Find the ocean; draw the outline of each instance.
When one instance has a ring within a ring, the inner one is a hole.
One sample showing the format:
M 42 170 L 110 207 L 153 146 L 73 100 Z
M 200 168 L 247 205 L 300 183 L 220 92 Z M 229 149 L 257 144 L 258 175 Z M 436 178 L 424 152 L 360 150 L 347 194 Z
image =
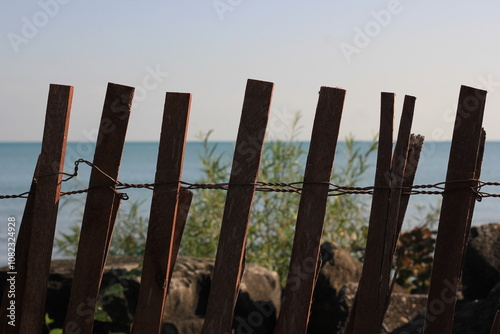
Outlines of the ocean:
M 41 143 L 0 143 L 0 195 L 18 194 L 29 190 L 35 164 L 41 148 Z M 158 149 L 158 143 L 148 142 L 132 142 L 125 145 L 119 176 L 120 181 L 128 183 L 153 183 L 154 179 Z M 414 184 L 434 184 L 445 180 L 450 146 L 450 142 L 427 142 L 424 146 Z M 6 264 L 7 244 L 7 217 L 15 217 L 17 222 L 21 221 L 26 199 L 0 199 L 0 233 L 0 265 Z M 72 225 L 81 221 L 81 214 L 77 211 L 82 208 L 81 202 L 85 195 L 62 196 L 57 223 L 56 235 L 66 231 Z M 182 180 L 195 184 L 201 177 L 201 164 L 198 156 L 203 153 L 203 145 L 199 142 L 187 142 Z M 487 142 L 482 169 L 481 179 L 485 181 L 500 181 L 500 142 Z M 498 221 L 498 206 L 500 199 L 485 198 L 480 202 L 476 202 L 472 225 L 477 225 Z M 68 143 L 65 165 L 65 170 L 72 173 L 74 161 L 80 158 L 92 161 L 93 157 L 94 145 L 89 143 L 74 143 Z M 425 207 L 439 203 L 440 195 L 413 195 L 406 216 L 409 220 L 419 214 L 417 206 Z M 147 189 L 127 189 L 126 191 L 130 198 L 129 202 L 142 200 L 141 215 L 148 216 L 151 201 L 152 191 Z M 91 168 L 80 164 L 79 176 L 63 184 L 63 191 L 87 188 Z M 210 142 L 211 147 L 216 146 L 216 153 L 223 153 L 228 162 L 231 159 L 235 144 L 231 142 Z M 368 160 L 370 166 L 359 186 L 372 185 L 375 171 L 376 153 L 372 153 Z M 345 165 L 346 159 L 342 148 L 344 144 L 339 142 L 334 167 Z M 499 187 L 484 187 L 483 191 L 500 193 Z M 357 142 L 362 151 L 369 147 L 370 142 Z M 121 209 L 127 210 L 127 201 L 123 201 Z M 302 142 L 303 148 L 307 150 L 309 143 Z M 305 166 L 305 155 L 301 161 Z M 62 257 L 54 253 L 54 258 Z

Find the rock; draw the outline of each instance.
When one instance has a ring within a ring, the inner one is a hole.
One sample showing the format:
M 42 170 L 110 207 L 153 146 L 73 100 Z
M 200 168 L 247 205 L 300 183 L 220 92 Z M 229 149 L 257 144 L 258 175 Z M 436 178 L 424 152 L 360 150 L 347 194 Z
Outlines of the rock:
M 178 257 L 173 273 L 165 308 L 165 322 L 162 328 L 162 334 L 183 334 L 200 333 L 205 315 L 214 265 L 214 259 Z M 281 290 L 277 273 L 255 265 L 247 265 L 242 278 L 241 287 L 235 310 L 234 323 L 236 334 L 241 333 L 267 334 L 273 331 L 280 305 Z M 113 293 L 109 295 L 101 295 L 101 305 L 111 321 L 95 321 L 93 333 L 98 334 L 102 333 L 119 332 L 128 333 L 135 312 L 140 284 L 140 276 L 131 274 L 133 270 L 138 268 L 141 259 L 137 257 L 124 257 L 114 258 L 110 257 L 107 261 L 101 287 L 109 292 L 109 287 L 113 285 Z M 46 307 L 46 311 L 53 320 L 52 328 L 62 328 L 69 299 L 75 264 L 75 260 L 54 260 L 51 265 Z M 5 284 L 6 268 L 2 268 L 0 274 L 1 292 Z
M 464 265 L 462 280 L 464 297 L 469 300 L 473 300 L 486 298 L 491 290 L 500 280 L 500 223 L 493 223 L 484 225 L 471 227 L 471 230 Z
M 338 301 L 338 295 L 343 286 L 349 282 L 358 282 L 361 275 L 362 266 L 360 262 L 354 259 L 344 250 L 329 242 L 325 242 L 321 246 L 322 267 L 320 271 L 314 292 L 308 331 L 309 334 L 335 333 L 339 332 L 346 322 L 349 310 L 344 308 Z
M 412 295 L 405 293 L 393 292 L 391 296 L 391 300 L 382 325 L 382 333 L 387 333 L 407 323 L 409 319 L 413 318 L 423 311 L 427 300 L 427 295 L 418 295 L 416 294 Z M 346 310 L 347 314 L 353 304 L 358 284 L 356 283 L 348 283 L 340 290 L 338 300 L 340 309 Z M 345 327 L 346 323 L 343 324 Z M 341 333 L 342 331 L 337 332 Z
M 360 279 L 362 271 L 362 264 L 358 261 L 354 259 L 344 250 L 329 242 L 325 242 L 321 246 L 322 267 L 320 271 L 314 293 L 310 319 L 308 330 L 308 334 L 338 333 L 342 333 L 348 319 L 349 312 L 353 302 L 357 286 L 357 283 Z M 387 317 L 390 328 L 395 328 L 396 324 L 400 325 L 406 322 L 408 322 L 397 318 L 407 318 L 414 315 L 416 309 L 420 307 L 422 303 L 419 297 L 410 297 L 401 286 L 395 284 L 393 293 L 396 297 L 390 302 L 400 306 L 401 311 Z M 393 309 L 398 310 L 397 306 Z
M 453 334 L 468 334 L 472 333 L 477 334 L 489 334 L 493 323 L 496 312 L 500 307 L 500 283 L 498 283 L 490 292 L 486 299 L 473 301 L 467 300 L 462 300 L 457 302 L 454 320 L 453 331 L 452 329 Z M 395 334 L 420 334 L 423 324 L 424 314 L 422 312 L 408 323 L 398 328 L 391 333 Z
M 165 309 L 165 321 L 171 328 L 165 333 L 180 333 L 184 334 L 199 333 L 202 327 L 208 300 L 214 264 L 214 259 L 190 258 L 179 257 L 177 261 L 173 275 Z M 237 333 L 246 333 L 263 334 L 272 333 L 280 307 L 281 291 L 278 275 L 274 272 L 251 264 L 246 266 L 244 272 L 236 305 L 233 326 Z

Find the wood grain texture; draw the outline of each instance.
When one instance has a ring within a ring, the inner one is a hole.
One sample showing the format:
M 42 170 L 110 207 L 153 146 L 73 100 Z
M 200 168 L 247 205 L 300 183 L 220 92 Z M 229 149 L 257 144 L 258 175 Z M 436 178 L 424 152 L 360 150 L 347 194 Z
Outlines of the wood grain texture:
M 58 85 L 50 85 L 45 121 L 41 153 L 39 159 L 38 172 L 36 176 L 36 193 L 34 201 L 32 225 L 28 249 L 26 277 L 26 284 L 22 302 L 22 314 L 18 314 L 18 324 L 20 328 L 20 333 L 27 334 L 36 334 L 41 332 L 45 307 L 48 280 L 60 193 L 60 183 L 62 176 L 64 160 L 66 149 L 67 136 L 73 92 L 73 87 Z
M 112 229 L 120 201 L 115 190 L 116 186 L 110 178 L 117 180 L 133 96 L 134 88 L 110 83 L 109 82 L 105 99 L 97 140 L 93 163 L 96 166 L 110 177 L 109 179 L 94 167 L 91 172 L 87 197 L 84 210 L 74 275 L 68 308 L 64 328 L 64 333 L 78 332 L 82 334 L 91 334 L 93 329 L 94 313 L 110 240 Z
M 150 214 L 138 303 L 131 330 L 133 334 L 146 333 L 159 333 L 163 317 L 164 305 L 178 248 L 176 231 L 179 229 L 178 222 L 186 219 L 177 216 L 179 211 L 183 214 L 190 199 L 189 195 L 182 193 L 180 185 L 189 117 L 191 94 L 183 93 L 167 93 L 165 103 L 154 188 Z
M 355 305 L 351 312 L 345 333 L 377 333 L 380 320 L 380 312 L 385 306 L 385 296 L 380 296 L 381 280 L 381 273 L 383 264 L 386 227 L 388 219 L 391 188 L 391 178 L 387 177 L 390 173 L 392 161 L 392 145 L 394 110 L 395 97 L 393 93 L 382 93 L 381 100 L 381 113 L 379 139 L 379 143 L 373 194 L 365 256 L 362 273 L 357 292 Z
M 466 242 L 465 238 L 468 234 L 469 222 L 469 217 L 472 213 L 470 205 L 475 196 L 472 188 L 476 183 L 473 178 L 478 174 L 476 170 L 481 138 L 483 116 L 486 97 L 486 91 L 476 89 L 462 85 L 460 92 L 447 172 L 445 190 L 444 190 L 433 264 L 427 309 L 423 330 L 424 334 L 447 334 L 451 333 L 459 283 L 461 274 L 464 249 Z
M 228 188 L 214 270 L 205 320 L 202 331 L 203 334 L 222 333 L 231 333 L 233 315 L 244 265 L 244 258 L 249 220 L 258 172 L 262 153 L 264 137 L 268 120 L 273 87 L 273 83 L 254 80 L 248 80 L 243 105 L 230 178 L 230 184 Z

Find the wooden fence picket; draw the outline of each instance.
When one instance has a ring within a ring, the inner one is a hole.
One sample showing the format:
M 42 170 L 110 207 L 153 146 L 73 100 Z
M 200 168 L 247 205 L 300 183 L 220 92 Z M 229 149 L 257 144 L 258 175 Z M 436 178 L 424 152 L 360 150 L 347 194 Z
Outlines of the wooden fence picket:
M 396 277 L 391 278 L 394 255 L 410 198 L 416 192 L 413 184 L 424 140 L 423 136 L 410 134 L 416 98 L 406 95 L 396 144 L 393 152 L 394 93 L 382 93 L 378 151 L 366 249 L 362 274 L 345 331 L 346 334 L 380 333 Z M 0 310 L 0 334 L 41 334 L 42 330 L 59 200 L 73 90 L 72 86 L 50 85 L 41 151 L 17 236 L 15 263 L 7 274 L 15 276 L 16 327 L 9 324 L 8 307 L 12 301 L 5 287 Z M 482 124 L 487 91 L 461 86 L 440 215 L 429 293 L 423 327 L 423 334 L 451 334 L 456 301 L 476 198 L 486 193 L 478 190 L 486 137 Z M 191 93 L 166 93 L 154 187 L 137 305 L 131 329 L 131 334 L 160 333 L 163 321 L 165 304 L 193 196 L 191 190 L 208 186 L 193 184 L 186 188 L 182 187 L 182 174 L 191 102 Z M 63 333 L 91 334 L 100 286 L 122 197 L 117 191 L 119 169 L 135 88 L 109 83 L 105 99 L 88 189 L 87 194 L 69 303 Z M 255 191 L 288 186 L 283 183 L 267 184 L 269 188 L 256 189 L 274 84 L 250 79 L 247 82 L 229 182 L 223 185 L 227 192 L 217 251 L 202 334 L 234 334 L 233 316 L 245 265 L 245 254 L 250 217 Z M 307 333 L 314 288 L 321 268 L 320 247 L 328 196 L 332 189 L 330 184 L 346 90 L 321 86 L 302 186 L 295 185 L 293 191 L 301 193 L 288 275 L 280 312 L 274 330 L 274 334 Z M 496 311 L 490 334 L 500 334 L 500 311 Z M 133 185 L 118 183 L 124 187 L 149 187 L 153 185 Z M 366 188 L 351 187 L 354 193 L 364 193 Z M 24 194 L 0 196 L 4 198 L 23 197 Z
M 419 161 L 424 142 L 424 137 L 420 135 L 411 134 L 410 142 L 404 175 L 404 179 L 402 185 L 405 191 L 401 196 L 400 205 L 400 211 L 398 215 L 398 219 L 397 234 L 399 235 L 401 231 L 404 220 L 405 215 L 409 202 L 411 196 L 410 191 L 412 188 L 414 181 Z
M 119 169 L 132 102 L 134 88 L 110 83 L 109 82 L 105 99 L 97 140 L 93 162 L 95 166 L 91 172 L 87 197 L 83 217 L 73 280 L 64 328 L 65 333 L 77 332 L 83 334 L 91 334 L 93 329 L 93 323 L 95 308 L 111 237 L 120 201 L 115 182 L 118 176 Z
M 386 296 L 379 295 L 381 281 L 383 256 L 385 240 L 385 231 L 388 218 L 388 213 L 391 190 L 391 183 L 390 174 L 392 158 L 392 144 L 395 95 L 391 93 L 382 93 L 381 100 L 381 112 L 379 138 L 379 143 L 373 194 L 365 256 L 362 274 L 356 295 L 355 302 L 352 308 L 345 334 L 358 333 L 377 333 L 379 327 L 381 312 L 385 306 Z
M 179 246 L 179 238 L 181 237 L 191 198 L 189 193 L 181 192 L 181 179 L 191 100 L 191 94 L 185 93 L 167 93 L 165 103 L 154 187 L 142 271 L 141 284 L 136 311 L 130 333 L 159 333 L 163 318 L 164 304 L 171 278 L 171 274 Z
M 258 172 L 262 153 L 264 137 L 267 125 L 273 87 L 273 83 L 254 80 L 248 80 L 243 105 L 230 178 L 222 221 L 221 229 L 214 270 L 205 320 L 203 325 L 202 334 L 231 334 L 233 315 L 245 262 L 245 251 L 249 220 Z
M 345 94 L 345 90 L 327 87 L 321 87 L 313 128 L 304 177 L 304 182 L 299 206 L 295 233 L 284 299 L 274 333 L 278 334 L 297 333 L 306 333 L 308 324 L 313 293 L 318 271 L 320 246 L 333 163 L 338 137 Z
M 23 299 L 17 303 L 22 305 L 22 314 L 17 314 L 20 333 L 27 334 L 34 334 L 41 333 L 44 313 L 51 259 L 57 216 L 64 160 L 66 149 L 67 136 L 73 92 L 73 87 L 60 85 L 50 85 L 42 144 L 42 149 L 39 159 L 36 178 L 36 194 L 34 199 L 31 232 L 28 244 L 23 246 L 28 247 L 27 266 Z
M 35 200 L 36 186 L 35 177 L 39 174 L 38 169 L 39 161 L 37 163 L 31 184 L 29 193 L 18 232 L 16 241 L 15 254 L 15 263 L 13 268 L 8 271 L 17 273 L 16 274 L 7 278 L 15 277 L 15 287 L 16 295 L 15 299 L 16 303 L 16 314 L 21 316 L 23 304 L 21 303 L 17 303 L 17 301 L 22 300 L 26 284 L 26 279 L 28 259 L 28 247 L 32 229 L 34 204 Z M 13 326 L 8 324 L 12 319 L 8 316 L 10 312 L 6 309 L 10 306 L 9 289 L 4 288 L 2 303 L 0 313 L 0 333 L 9 334 L 18 334 L 21 326 Z
M 392 158 L 390 175 L 391 181 L 390 202 L 385 230 L 385 234 L 382 255 L 381 280 L 378 293 L 381 299 L 385 298 L 383 309 L 377 311 L 380 317 L 378 326 L 381 328 L 386 310 L 390 301 L 392 291 L 390 281 L 393 259 L 399 235 L 398 227 L 400 222 L 399 215 L 406 213 L 401 210 L 401 200 L 403 192 L 403 185 L 405 177 L 409 152 L 409 147 L 411 136 L 411 129 L 413 120 L 415 101 L 415 97 L 409 96 L 405 96 L 397 139 Z
M 179 198 L 177 207 L 175 227 L 173 234 L 172 249 L 172 256 L 170 264 L 169 274 L 168 281 L 170 282 L 179 251 L 183 233 L 185 228 L 193 195 L 191 191 L 184 188 L 181 188 L 179 192 Z
M 462 86 L 460 92 L 447 172 L 445 190 L 443 196 L 436 243 L 426 315 L 424 322 L 423 333 L 428 334 L 438 333 L 443 334 L 451 333 L 456 302 L 462 267 L 462 261 L 467 241 L 465 239 L 468 234 L 469 218 L 472 214 L 471 205 L 476 195 L 473 188 L 478 182 L 474 179 L 477 174 L 478 156 L 481 138 L 483 117 L 486 95 L 486 91 Z

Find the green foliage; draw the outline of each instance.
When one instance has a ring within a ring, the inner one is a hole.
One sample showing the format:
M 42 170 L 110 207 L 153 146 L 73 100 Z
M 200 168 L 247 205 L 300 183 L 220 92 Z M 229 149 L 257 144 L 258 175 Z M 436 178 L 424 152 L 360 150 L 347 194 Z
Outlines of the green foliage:
M 44 317 L 44 323 L 46 328 L 49 332 L 49 334 L 63 334 L 62 329 L 56 328 L 52 329 L 51 326 L 54 322 L 55 321 L 51 318 L 50 317 L 48 313 L 46 313 Z
M 139 210 L 144 201 L 132 201 L 128 208 L 128 212 L 124 213 L 119 213 L 117 219 L 110 248 L 109 256 L 142 256 L 144 252 L 147 234 L 147 225 L 148 221 L 146 217 L 141 216 Z
M 120 209 L 116 221 L 116 225 L 113 234 L 113 238 L 110 247 L 109 255 L 114 256 L 142 256 L 144 251 L 147 231 L 147 218 L 141 216 L 139 210 L 144 201 L 131 201 L 128 207 L 128 211 L 124 212 Z M 77 222 L 69 227 L 69 232 L 62 232 L 59 236 L 55 238 L 54 243 L 55 247 L 60 254 L 73 257 L 76 257 L 80 235 L 80 226 Z M 77 212 L 83 217 L 83 212 Z
M 257 263 L 278 272 L 283 284 L 286 279 L 291 252 L 300 196 L 295 193 L 267 192 L 257 192 L 255 196 L 247 241 L 246 261 Z M 216 252 L 225 199 L 225 192 L 215 190 L 200 190 L 194 197 L 181 247 L 181 254 L 190 256 L 213 257 Z M 366 201 L 358 196 L 349 195 L 347 196 L 331 196 L 328 201 L 324 234 L 324 239 L 334 242 L 359 256 L 360 251 L 366 243 L 367 223 Z M 265 143 L 258 181 L 265 182 L 278 182 L 282 183 L 301 182 L 303 178 L 306 152 L 303 143 L 297 141 L 299 115 L 297 114 L 292 124 L 291 134 L 286 139 Z M 346 164 L 337 168 L 332 177 L 332 183 L 349 186 L 358 185 L 369 166 L 367 162 L 369 155 L 376 149 L 376 141 L 367 149 L 362 149 L 350 135 L 345 141 L 344 153 L 346 158 Z M 203 136 L 203 153 L 199 158 L 203 165 L 201 183 L 226 183 L 230 169 L 230 162 L 224 154 L 216 154 L 216 147 L 208 144 L 210 132 Z
M 283 282 L 286 280 L 300 198 L 297 193 L 267 192 L 256 192 L 247 241 L 246 260 L 277 271 Z M 411 291 L 425 292 L 428 287 L 434 246 L 434 240 L 431 228 L 439 215 L 439 206 L 417 207 L 419 215 L 412 220 L 424 225 L 402 234 L 398 245 L 399 253 L 397 282 Z M 367 236 L 368 208 L 368 198 L 361 195 L 329 196 L 326 209 L 323 239 L 333 242 L 349 252 L 362 261 Z M 182 255 L 201 257 L 215 257 L 225 203 L 226 191 L 209 189 L 196 191 L 180 249 Z M 284 140 L 276 140 L 265 144 L 262 158 L 259 181 L 274 183 L 302 182 L 307 151 L 304 143 L 297 141 L 299 114 L 293 120 L 290 135 Z M 361 184 L 369 166 L 368 159 L 378 146 L 375 138 L 368 147 L 357 143 L 353 136 L 349 136 L 340 144 L 335 160 L 342 161 L 333 168 L 332 183 L 349 187 Z M 109 255 L 143 255 L 147 231 L 147 219 L 141 216 L 139 209 L 143 202 L 131 202 L 127 212 L 119 211 Z M 209 143 L 211 132 L 200 135 L 203 150 L 199 157 L 202 167 L 199 183 L 228 183 L 231 162 L 227 152 L 219 153 L 216 146 Z M 81 229 L 76 224 L 54 241 L 57 249 L 63 255 L 75 256 Z M 109 294 L 119 295 L 123 293 L 117 285 L 103 292 L 102 299 Z M 95 317 L 102 321 L 109 321 L 109 317 L 100 306 Z
M 72 257 L 76 257 L 79 239 L 80 239 L 80 232 L 81 230 L 79 224 L 74 224 L 69 227 L 69 233 L 63 233 L 65 232 L 60 233 L 60 237 L 56 237 L 54 241 L 54 245 L 58 253 L 68 256 Z
M 256 192 L 248 234 L 246 257 L 249 262 L 258 264 L 278 272 L 283 284 L 286 280 L 293 240 L 300 195 L 296 193 L 268 192 Z M 273 183 L 284 183 L 299 182 L 303 180 L 304 162 L 305 153 L 304 144 L 297 141 L 296 137 L 299 131 L 298 124 L 300 118 L 297 114 L 293 121 L 289 137 L 284 141 L 279 140 L 267 143 L 264 147 L 260 171 L 258 181 Z
M 216 252 L 221 219 L 224 207 L 226 193 L 221 191 L 206 189 L 204 190 L 199 190 L 195 193 L 186 225 L 180 250 L 182 255 L 202 257 L 214 257 Z M 229 176 L 229 162 L 224 153 L 220 154 L 216 154 L 217 145 L 211 146 L 208 142 L 212 130 L 205 135 L 199 135 L 203 137 L 203 152 L 199 157 L 202 167 L 202 172 L 203 177 L 199 179 L 198 183 L 221 183 L 228 182 Z
M 368 212 L 367 198 L 362 195 L 342 195 L 340 196 L 331 196 L 328 202 L 325 221 L 325 226 L 323 235 L 324 239 L 335 243 L 340 247 L 348 251 L 355 257 L 362 260 L 368 231 Z M 359 186 L 366 174 L 367 169 L 371 166 L 367 163 L 369 157 L 377 148 L 377 141 L 374 139 L 369 147 L 364 149 L 357 143 L 352 135 L 345 138 L 344 146 L 342 147 L 344 156 L 346 161 L 345 165 L 336 166 L 333 171 L 332 182 L 338 185 L 350 187 Z

